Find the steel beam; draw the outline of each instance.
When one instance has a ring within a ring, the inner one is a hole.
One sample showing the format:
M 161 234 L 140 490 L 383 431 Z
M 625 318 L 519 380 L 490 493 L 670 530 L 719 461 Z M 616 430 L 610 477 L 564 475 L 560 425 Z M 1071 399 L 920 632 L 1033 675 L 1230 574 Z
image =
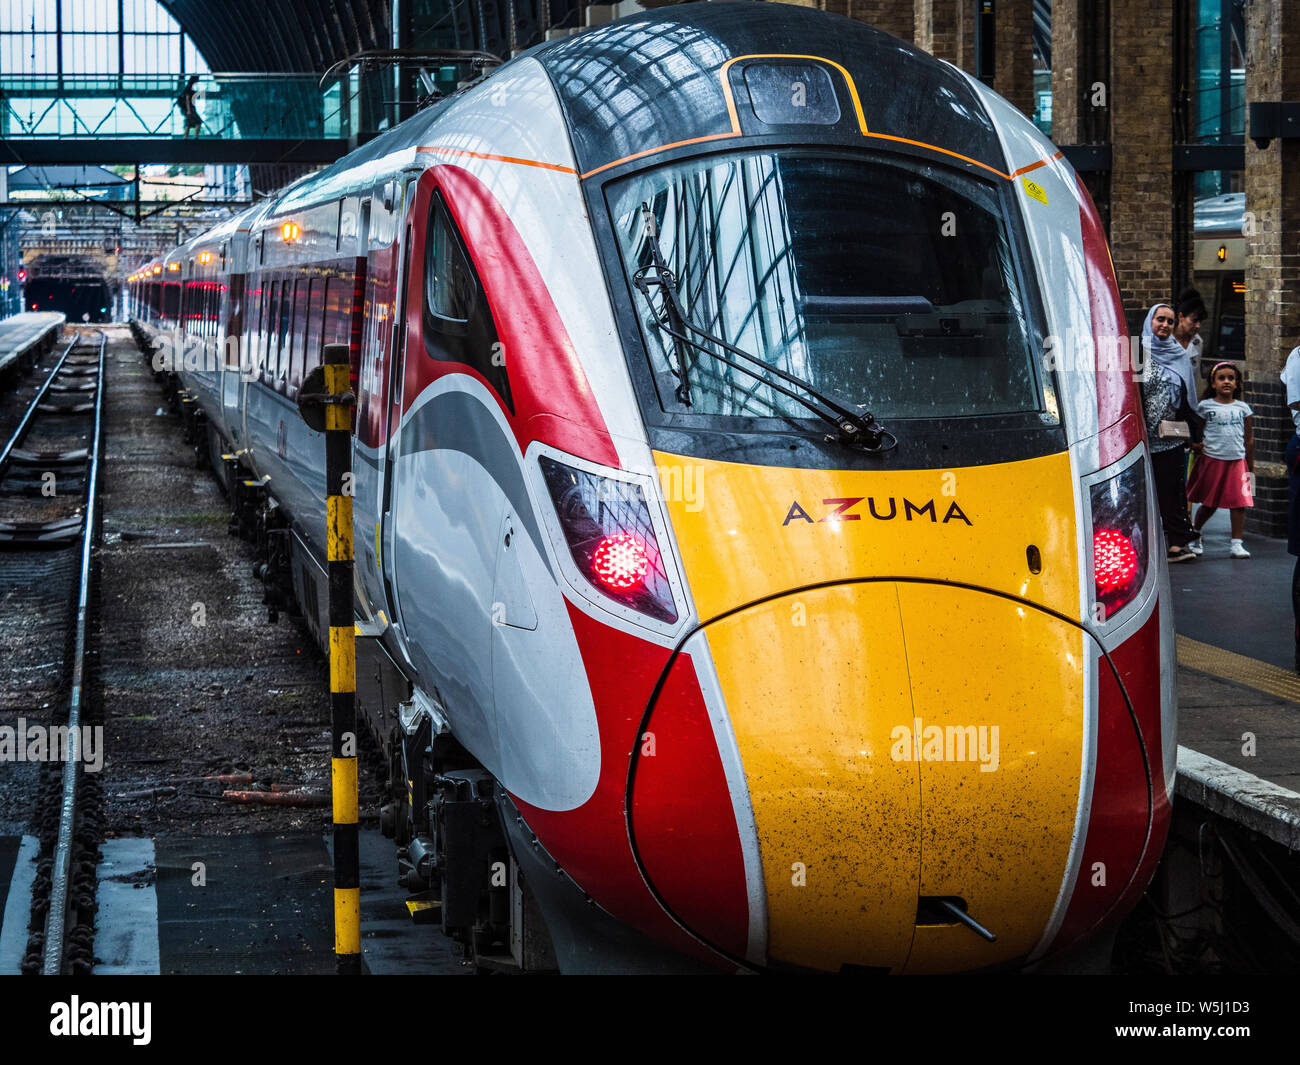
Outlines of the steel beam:
M 316 165 L 332 163 L 349 152 L 348 140 L 334 138 L 299 140 L 275 139 L 217 139 L 150 138 L 119 140 L 8 140 L 5 144 L 6 152 L 13 156 L 12 165 L 79 164 L 84 165 L 131 164 L 138 162 L 165 164 L 297 164 Z

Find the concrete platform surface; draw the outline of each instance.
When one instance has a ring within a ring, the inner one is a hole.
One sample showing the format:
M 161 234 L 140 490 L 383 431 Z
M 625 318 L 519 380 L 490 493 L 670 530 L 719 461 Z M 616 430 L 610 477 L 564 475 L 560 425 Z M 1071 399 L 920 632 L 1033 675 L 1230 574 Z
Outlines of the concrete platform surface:
M 1178 639 L 1179 794 L 1222 813 L 1295 849 L 1300 849 L 1300 675 L 1296 674 L 1291 582 L 1295 561 L 1282 540 L 1247 536 L 1243 542 L 1253 557 L 1239 561 L 1229 557 L 1229 515 L 1218 511 L 1205 526 L 1203 556 L 1196 561 L 1169 567 Z
M 43 312 L 26 312 L 0 320 L 0 370 L 17 358 L 52 329 L 57 329 L 65 323 L 66 317 L 63 313 Z

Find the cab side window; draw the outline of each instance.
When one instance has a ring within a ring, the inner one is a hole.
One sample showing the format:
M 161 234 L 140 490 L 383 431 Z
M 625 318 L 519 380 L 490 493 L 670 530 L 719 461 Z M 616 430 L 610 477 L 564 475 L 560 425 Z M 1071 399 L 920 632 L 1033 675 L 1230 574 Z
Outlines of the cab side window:
M 513 414 L 508 373 L 492 313 L 468 248 L 439 193 L 434 191 L 425 233 L 422 323 L 426 353 L 435 360 L 461 363 L 478 372 L 497 393 Z
M 478 282 L 453 231 L 445 209 L 436 199 L 426 237 L 425 275 L 426 305 L 435 318 L 440 319 L 444 329 L 454 323 L 467 324 L 473 312 Z

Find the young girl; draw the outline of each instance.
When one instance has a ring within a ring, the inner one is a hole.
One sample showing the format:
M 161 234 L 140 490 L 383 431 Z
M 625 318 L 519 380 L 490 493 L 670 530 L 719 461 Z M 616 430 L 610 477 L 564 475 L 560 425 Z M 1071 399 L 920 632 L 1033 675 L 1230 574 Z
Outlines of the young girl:
M 1188 483 L 1188 500 L 1203 504 L 1198 508 L 1193 522 L 1198 538 L 1191 546 L 1197 555 L 1201 553 L 1200 530 L 1217 508 L 1225 507 L 1231 510 L 1231 558 L 1250 558 L 1242 543 L 1246 508 L 1253 505 L 1252 491 L 1253 451 L 1252 408 L 1240 399 L 1242 392 L 1240 372 L 1231 362 L 1220 362 L 1213 367 L 1204 396 L 1197 407 L 1197 413 L 1206 420 L 1203 443 L 1192 447 L 1200 452 Z

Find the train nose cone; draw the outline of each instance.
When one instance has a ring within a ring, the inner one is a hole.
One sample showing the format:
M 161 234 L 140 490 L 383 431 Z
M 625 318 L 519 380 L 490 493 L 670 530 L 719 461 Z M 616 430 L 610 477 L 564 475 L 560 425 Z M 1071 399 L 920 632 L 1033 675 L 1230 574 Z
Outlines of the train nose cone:
M 750 790 L 767 897 L 769 959 L 830 972 L 849 965 L 913 972 L 978 968 L 1025 957 L 1040 939 L 1062 886 L 1078 804 L 1087 664 L 1081 631 L 1021 602 L 939 583 L 881 581 L 833 586 L 774 599 L 711 624 L 705 630 Z M 993 944 L 937 913 L 930 899 L 959 899 L 968 913 L 998 937 Z

